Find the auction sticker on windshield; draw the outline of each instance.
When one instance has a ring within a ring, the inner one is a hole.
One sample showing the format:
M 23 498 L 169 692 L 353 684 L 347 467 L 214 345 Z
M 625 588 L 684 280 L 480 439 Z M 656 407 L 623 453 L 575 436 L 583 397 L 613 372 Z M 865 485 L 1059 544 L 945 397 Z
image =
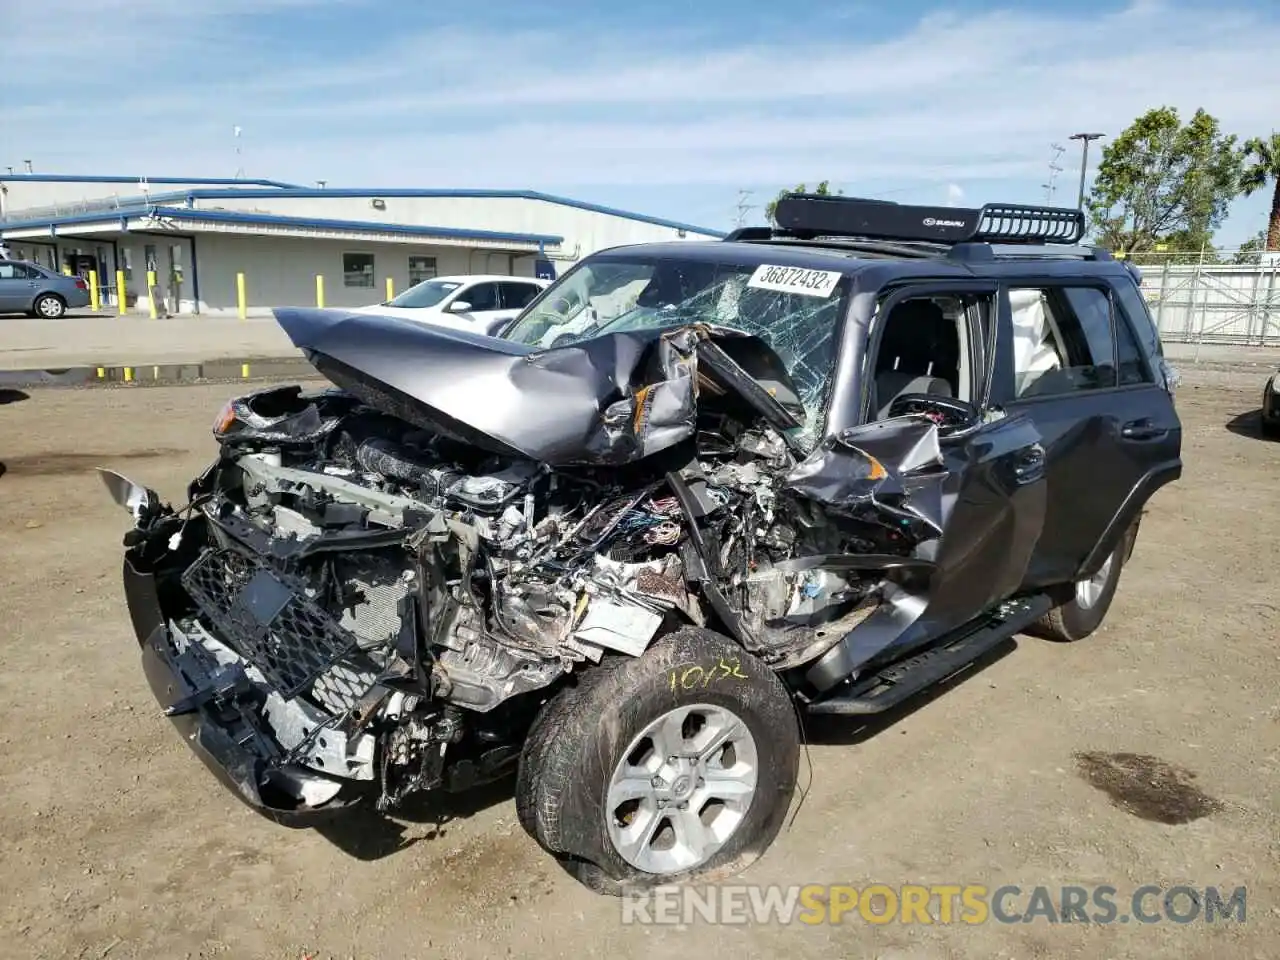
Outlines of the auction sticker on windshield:
M 840 272 L 762 264 L 754 272 L 748 282 L 749 287 L 825 298 L 830 296 L 841 276 Z

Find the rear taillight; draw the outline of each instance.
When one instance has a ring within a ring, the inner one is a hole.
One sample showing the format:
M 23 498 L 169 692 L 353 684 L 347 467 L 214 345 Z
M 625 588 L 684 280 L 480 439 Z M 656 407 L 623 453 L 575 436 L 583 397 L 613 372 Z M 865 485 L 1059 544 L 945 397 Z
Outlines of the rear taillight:
M 75 285 L 77 289 L 83 290 L 87 290 L 87 285 L 83 279 L 77 278 L 75 281 Z

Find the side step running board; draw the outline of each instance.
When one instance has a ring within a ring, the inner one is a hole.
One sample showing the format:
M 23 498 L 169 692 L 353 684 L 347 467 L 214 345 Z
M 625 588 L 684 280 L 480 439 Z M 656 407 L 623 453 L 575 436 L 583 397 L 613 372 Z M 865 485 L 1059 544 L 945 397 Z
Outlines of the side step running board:
M 915 655 L 891 664 L 868 676 L 857 680 L 836 696 L 807 705 L 808 712 L 816 714 L 861 715 L 880 713 L 903 702 L 972 663 L 1001 643 L 1034 623 L 1054 606 L 1044 594 L 1007 602 L 995 618 L 987 618 L 985 622 L 953 639 Z

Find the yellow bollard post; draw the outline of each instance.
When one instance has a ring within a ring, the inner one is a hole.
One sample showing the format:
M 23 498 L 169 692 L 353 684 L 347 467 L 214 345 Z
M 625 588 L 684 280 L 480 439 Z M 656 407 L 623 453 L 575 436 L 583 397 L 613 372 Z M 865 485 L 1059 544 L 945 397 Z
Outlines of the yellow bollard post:
M 124 367 L 123 374 L 125 382 L 132 382 L 133 378 L 133 368 L 129 367 Z
M 62 271 L 65 276 L 72 276 L 72 271 L 70 266 L 64 266 Z
M 100 309 L 101 305 L 98 282 L 97 270 L 89 270 L 88 280 L 91 304 L 92 309 L 96 312 Z
M 116 270 L 116 284 L 118 313 L 123 316 L 127 310 L 126 299 L 125 276 L 123 270 Z
M 158 311 L 156 303 L 156 288 L 157 282 L 156 271 L 150 269 L 147 273 L 147 278 L 149 309 L 149 314 L 151 319 L 156 319 L 158 316 Z
M 385 281 L 386 291 L 386 299 L 388 302 L 394 299 L 395 295 L 394 288 L 394 282 L 392 277 L 388 276 Z
M 316 306 L 322 309 L 325 305 L 324 286 L 324 279 L 323 275 L 316 275 Z
M 247 311 L 246 288 L 245 276 L 243 272 L 239 272 L 236 276 L 237 297 L 238 311 L 239 318 L 243 320 L 247 318 Z

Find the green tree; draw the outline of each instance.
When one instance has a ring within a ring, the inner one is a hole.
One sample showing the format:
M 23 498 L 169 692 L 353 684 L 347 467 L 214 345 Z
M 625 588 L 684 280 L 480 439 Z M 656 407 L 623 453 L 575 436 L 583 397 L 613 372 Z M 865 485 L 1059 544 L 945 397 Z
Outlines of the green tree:
M 1174 108 L 1161 106 L 1142 115 L 1105 148 L 1087 205 L 1097 242 L 1106 247 L 1129 254 L 1148 252 L 1159 242 L 1205 242 L 1225 218 L 1229 204 L 1239 194 L 1243 157 L 1235 136 L 1222 134 L 1218 120 L 1201 109 L 1184 126 Z
M 831 195 L 830 184 L 829 180 L 823 180 L 812 191 L 808 191 L 804 183 L 799 184 L 794 188 L 780 191 L 776 198 L 766 205 L 766 216 L 770 224 L 777 225 L 775 216 L 778 203 L 787 193 L 803 193 L 810 192 L 816 195 L 825 196 Z M 844 192 L 840 189 L 835 195 L 839 195 Z
M 1237 265 L 1257 265 L 1261 263 L 1261 254 L 1265 250 L 1266 240 L 1266 231 L 1262 230 L 1239 246 L 1230 262 Z
M 1133 252 L 1127 255 L 1131 261 L 1140 265 L 1184 264 L 1189 263 L 1216 264 L 1222 262 L 1220 253 L 1212 242 L 1212 236 L 1208 231 L 1194 229 L 1179 231 L 1155 238 L 1149 250 Z
M 1273 132 L 1268 139 L 1252 138 L 1245 144 L 1244 153 L 1245 165 L 1240 177 L 1239 187 L 1246 196 L 1266 188 L 1269 183 L 1274 183 L 1265 247 L 1267 251 L 1280 250 L 1280 133 Z

